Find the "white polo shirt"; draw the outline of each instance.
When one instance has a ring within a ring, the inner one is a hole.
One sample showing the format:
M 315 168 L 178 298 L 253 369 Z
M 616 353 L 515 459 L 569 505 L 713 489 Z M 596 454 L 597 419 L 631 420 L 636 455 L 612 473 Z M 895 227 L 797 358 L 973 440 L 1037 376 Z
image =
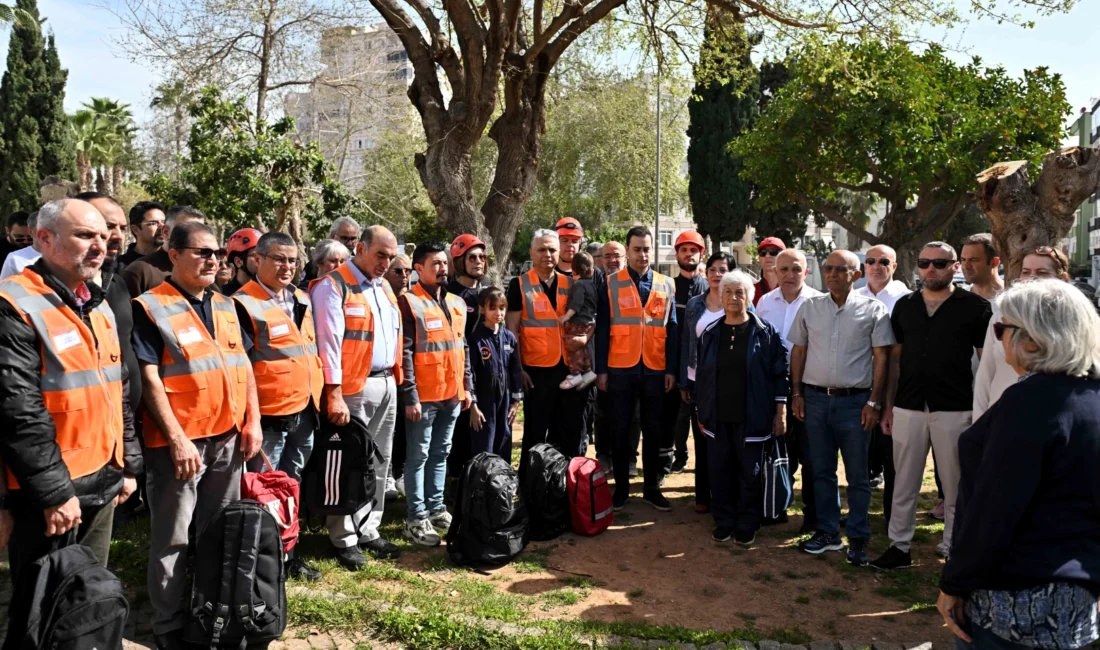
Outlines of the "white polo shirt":
M 904 283 L 898 280 L 891 280 L 877 295 L 872 291 L 869 283 L 854 292 L 860 295 L 877 300 L 883 303 L 891 314 L 898 299 L 912 292 Z
M 777 329 L 789 354 L 793 345 L 787 338 L 788 333 L 801 304 L 808 298 L 823 295 L 820 291 L 804 284 L 799 295 L 789 304 L 783 296 L 781 286 L 763 295 L 755 307 L 756 314 Z

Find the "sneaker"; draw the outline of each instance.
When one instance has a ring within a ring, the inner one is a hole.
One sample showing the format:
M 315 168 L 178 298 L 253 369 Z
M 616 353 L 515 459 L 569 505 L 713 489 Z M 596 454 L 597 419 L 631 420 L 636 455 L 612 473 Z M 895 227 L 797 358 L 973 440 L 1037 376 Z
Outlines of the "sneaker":
M 672 510 L 671 503 L 663 495 L 660 491 L 655 491 L 651 492 L 647 492 L 643 494 L 643 501 L 660 511 L 667 512 Z
M 755 533 L 734 533 L 734 539 L 735 543 L 742 546 L 750 546 L 755 543 L 756 536 Z
M 334 549 L 335 558 L 341 566 L 350 571 L 359 571 L 366 563 L 366 559 L 356 546 Z
M 430 521 L 426 519 L 411 520 L 406 523 L 404 534 L 414 542 L 419 545 L 432 547 L 440 545 L 441 541 L 440 534 L 436 533 Z
M 910 552 L 903 551 L 894 546 L 890 546 L 881 556 L 870 563 L 870 566 L 876 569 L 887 570 L 910 568 L 912 564 L 911 556 Z
M 616 489 L 613 495 L 613 511 L 618 512 L 623 510 L 630 494 L 625 490 L 619 491 L 621 490 Z
M 569 374 L 559 385 L 560 389 L 565 390 L 574 389 L 581 385 L 583 379 L 581 374 Z
M 449 530 L 452 522 L 452 517 L 450 513 L 445 510 L 442 510 L 429 516 L 429 520 L 434 528 L 445 531 Z
M 386 479 L 384 496 L 386 500 L 396 499 L 398 496 L 398 492 L 395 479 L 389 475 Z
M 799 545 L 800 550 L 814 555 L 818 555 L 827 551 L 841 551 L 844 547 L 839 534 L 831 536 L 821 531 L 817 531 L 810 540 L 803 541 Z
M 309 565 L 302 559 L 296 557 L 290 559 L 286 565 L 286 572 L 289 577 L 294 578 L 308 582 L 317 582 L 321 580 L 322 574 L 319 570 Z
M 403 476 L 395 479 L 395 487 L 397 492 L 401 497 L 405 497 L 406 493 L 405 481 Z
M 718 526 L 712 531 L 712 539 L 717 542 L 725 542 L 730 540 L 733 533 L 732 527 Z
M 884 480 L 882 476 L 876 476 L 871 478 L 869 482 L 872 489 L 876 489 L 884 485 Z
M 936 507 L 929 513 L 931 518 L 941 521 L 945 519 L 945 501 L 940 501 Z
M 638 465 L 636 460 L 630 462 L 628 468 L 628 473 L 629 477 L 637 477 L 639 474 Z
M 699 514 L 706 514 L 710 512 L 709 506 L 705 504 L 701 504 L 697 503 L 695 506 L 695 512 Z
M 676 459 L 670 469 L 671 473 L 680 473 L 684 471 L 687 463 L 687 459 Z
M 377 558 L 382 559 L 395 559 L 399 557 L 401 553 L 401 549 L 396 545 L 381 537 L 375 539 L 367 542 L 362 542 L 358 545 L 360 550 L 368 552 Z
M 786 512 L 783 512 L 779 517 L 773 518 L 765 518 L 761 520 L 761 526 L 767 526 L 780 525 L 785 524 L 789 522 L 789 518 Z
M 577 387 L 577 390 L 584 390 L 588 388 L 597 381 L 597 375 L 593 371 L 589 371 L 581 375 L 581 381 Z
M 941 542 L 942 543 L 937 544 L 936 549 L 937 553 L 942 557 L 949 560 L 950 549 L 945 543 Z
M 867 565 L 867 540 L 859 539 L 850 539 L 847 554 L 847 560 L 850 565 L 861 567 Z

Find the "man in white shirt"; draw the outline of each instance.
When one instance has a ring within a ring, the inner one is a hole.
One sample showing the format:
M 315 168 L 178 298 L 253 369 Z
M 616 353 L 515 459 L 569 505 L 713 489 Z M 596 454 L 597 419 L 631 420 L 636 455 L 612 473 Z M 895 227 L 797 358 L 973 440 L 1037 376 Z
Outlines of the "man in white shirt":
M 778 330 L 789 355 L 793 345 L 786 337 L 802 303 L 808 298 L 824 294 L 804 283 L 809 270 L 805 254 L 798 249 L 785 249 L 775 258 L 775 271 L 779 285 L 760 299 L 755 308 L 758 316 L 771 324 Z M 800 462 L 802 466 L 802 496 L 804 504 L 802 534 L 810 534 L 816 530 L 816 517 L 813 475 L 806 438 L 804 422 L 792 416 L 790 400 L 788 402 L 788 433 L 786 437 L 791 476 L 797 471 Z M 764 524 L 786 522 L 786 515 L 773 520 L 764 520 Z
M 26 266 L 33 264 L 42 256 L 38 249 L 39 243 L 35 235 L 38 211 L 34 211 L 28 216 L 27 225 L 30 229 L 32 241 L 31 245 L 11 252 L 4 261 L 0 275 L 0 280 L 5 279 L 10 276 L 20 274 Z

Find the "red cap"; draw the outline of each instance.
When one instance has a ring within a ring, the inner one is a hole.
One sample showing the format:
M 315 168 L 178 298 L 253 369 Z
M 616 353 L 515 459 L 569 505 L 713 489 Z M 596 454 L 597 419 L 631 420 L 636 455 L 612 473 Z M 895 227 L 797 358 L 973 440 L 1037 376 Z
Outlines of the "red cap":
M 227 254 L 232 254 L 236 252 L 244 252 L 250 250 L 256 246 L 261 235 L 259 230 L 252 228 L 243 228 L 236 231 L 228 240 L 226 248 Z
M 555 224 L 554 229 L 558 234 L 559 238 L 580 239 L 584 238 L 584 232 L 578 220 L 572 217 L 564 217 Z
M 471 234 L 462 234 L 453 241 L 450 248 L 450 254 L 452 259 L 456 259 L 466 254 L 471 249 L 479 246 L 483 248 L 487 248 L 485 244 L 475 235 Z
M 784 242 L 780 239 L 776 237 L 767 237 L 759 244 L 758 249 L 769 248 L 776 248 L 780 250 L 784 250 L 787 248 Z
M 706 248 L 704 239 L 702 237 L 699 233 L 693 230 L 689 230 L 681 233 L 677 238 L 674 245 L 674 250 L 678 250 L 679 247 L 684 244 L 694 244 L 699 247 L 700 251 L 704 252 Z

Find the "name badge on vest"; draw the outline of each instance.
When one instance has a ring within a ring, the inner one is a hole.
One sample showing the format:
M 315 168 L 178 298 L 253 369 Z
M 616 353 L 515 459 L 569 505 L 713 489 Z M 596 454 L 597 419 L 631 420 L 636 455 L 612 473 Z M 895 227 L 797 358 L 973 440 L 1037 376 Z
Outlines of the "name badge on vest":
M 82 342 L 79 333 L 74 329 L 53 336 L 53 342 L 55 349 L 59 352 L 74 347 L 79 346 Z
M 540 293 L 536 295 L 534 301 L 536 310 L 549 310 L 551 307 L 548 298 L 544 295 Z
M 633 295 L 623 295 L 618 298 L 619 307 L 624 308 L 634 308 L 636 305 L 635 299 Z
M 347 306 L 345 309 L 346 316 L 365 317 L 366 313 L 366 306 Z
M 443 323 L 442 319 L 434 319 L 425 321 L 425 329 L 428 331 L 432 331 L 439 330 L 443 328 Z
M 194 327 L 189 327 L 177 332 L 177 338 L 181 346 L 189 345 L 201 341 L 203 337 L 199 330 Z
M 290 332 L 289 324 L 285 323 L 280 323 L 275 325 L 270 328 L 270 338 L 276 338 L 288 335 Z

